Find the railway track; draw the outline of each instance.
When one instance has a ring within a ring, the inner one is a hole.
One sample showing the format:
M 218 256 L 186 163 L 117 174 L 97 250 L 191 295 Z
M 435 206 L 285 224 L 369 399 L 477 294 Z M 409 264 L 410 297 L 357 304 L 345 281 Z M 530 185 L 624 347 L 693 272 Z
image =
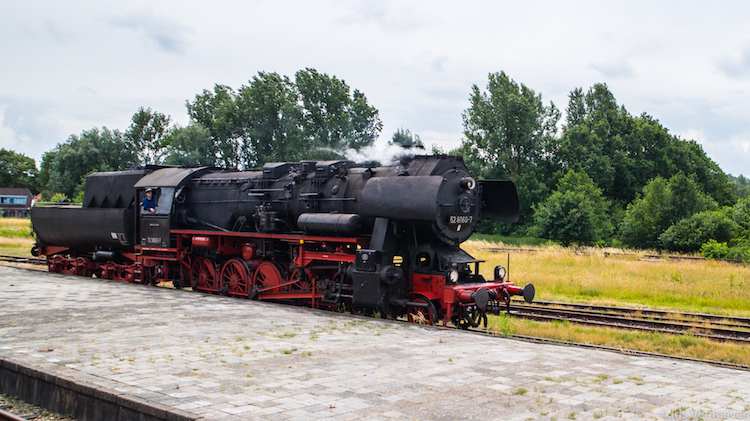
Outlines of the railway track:
M 47 264 L 45 256 L 39 257 L 26 257 L 7 255 L 0 255 L 0 262 L 19 263 L 25 263 L 29 264 L 42 266 Z
M 12 405 L 0 405 L 0 421 L 27 421 L 31 419 L 35 419 L 38 418 L 37 414 L 25 414 L 21 416 L 15 414 L 11 412 L 6 411 L 4 407 L 12 407 Z
M 0 421 L 26 421 L 27 419 L 18 416 L 9 412 L 0 409 Z
M 52 421 L 73 420 L 72 416 L 67 416 L 52 412 L 40 406 L 23 401 L 10 395 L 0 394 L 0 421 L 25 421 L 29 420 L 40 421 Z
M 718 341 L 732 341 L 746 343 L 750 343 L 750 318 L 696 313 L 588 305 L 551 302 L 536 302 L 532 304 L 524 304 L 518 301 L 513 301 L 510 314 L 515 317 L 543 321 L 567 321 L 582 324 L 636 330 L 661 332 L 671 334 L 686 334 Z

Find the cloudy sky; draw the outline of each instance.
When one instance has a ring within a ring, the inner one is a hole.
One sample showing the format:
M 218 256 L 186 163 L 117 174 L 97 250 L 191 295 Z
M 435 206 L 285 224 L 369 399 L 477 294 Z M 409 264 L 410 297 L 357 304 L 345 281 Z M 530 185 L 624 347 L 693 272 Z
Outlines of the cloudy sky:
M 750 31 L 746 30 L 750 12 L 750 1 L 628 1 L 616 3 L 597 1 L 367 1 L 345 0 L 288 1 L 195 1 L 191 0 L 127 1 L 22 1 L 0 0 L 0 147 L 24 153 L 40 162 L 41 155 L 69 136 L 94 127 L 125 130 L 138 107 L 143 106 L 171 115 L 175 123 L 187 124 L 185 101 L 218 83 L 238 89 L 260 70 L 290 75 L 307 67 L 344 79 L 351 87 L 362 91 L 379 111 L 384 125 L 379 142 L 385 143 L 397 128 L 411 129 L 426 143 L 449 149 L 459 145 L 462 135 L 461 113 L 466 109 L 472 84 L 485 88 L 488 73 L 503 71 L 564 110 L 570 90 L 603 81 L 633 116 L 647 112 L 680 137 L 697 140 L 726 173 L 750 175 Z

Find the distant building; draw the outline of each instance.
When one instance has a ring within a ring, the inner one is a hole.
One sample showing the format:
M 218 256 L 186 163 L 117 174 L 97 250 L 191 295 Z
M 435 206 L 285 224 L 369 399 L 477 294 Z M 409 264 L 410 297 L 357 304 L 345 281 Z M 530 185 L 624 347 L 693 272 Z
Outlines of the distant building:
M 29 216 L 34 197 L 27 188 L 0 188 L 0 215 L 4 217 L 25 217 Z

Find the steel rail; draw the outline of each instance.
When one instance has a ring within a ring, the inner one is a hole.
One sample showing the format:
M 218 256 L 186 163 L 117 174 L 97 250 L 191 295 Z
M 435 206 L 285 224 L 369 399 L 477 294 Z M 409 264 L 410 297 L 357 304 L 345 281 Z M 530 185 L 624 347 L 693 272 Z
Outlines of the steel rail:
M 511 316 L 542 321 L 567 321 L 582 324 L 647 331 L 652 331 L 671 334 L 688 334 L 718 341 L 733 341 L 745 343 L 750 343 L 750 331 L 724 328 L 716 326 L 652 320 L 631 317 L 604 315 L 594 312 L 589 312 L 577 310 L 550 309 L 540 308 L 525 308 L 521 306 L 511 306 Z
M 545 301 L 535 301 L 531 304 L 527 304 L 523 301 L 519 300 L 513 300 L 511 304 L 524 307 L 542 307 L 547 308 L 554 307 L 558 307 L 581 310 L 586 309 L 599 312 L 602 314 L 634 314 L 642 318 L 650 317 L 654 319 L 675 320 L 679 321 L 706 322 L 724 325 L 728 327 L 743 327 L 750 328 L 750 317 L 741 317 L 703 313 L 685 312 L 624 307 L 606 306 L 557 302 Z
M 0 421 L 27 421 L 27 419 L 21 417 L 14 414 L 1 409 L 0 410 Z
M 0 261 L 16 263 L 25 263 L 37 265 L 46 265 L 46 258 L 42 257 L 27 257 L 8 255 L 0 255 Z
M 603 311 L 609 311 L 625 313 L 633 313 L 650 314 L 655 316 L 659 316 L 675 318 L 685 317 L 692 318 L 697 318 L 715 320 L 729 320 L 735 323 L 744 324 L 750 326 L 750 317 L 737 317 L 718 314 L 702 313 L 696 313 L 668 310 L 654 310 L 646 308 L 621 307 L 609 306 L 604 306 L 589 304 L 566 303 L 555 301 L 534 301 L 532 305 L 549 307 L 554 306 L 566 307 L 580 309 L 587 309 Z M 524 301 L 520 300 L 513 300 L 511 304 L 526 305 Z

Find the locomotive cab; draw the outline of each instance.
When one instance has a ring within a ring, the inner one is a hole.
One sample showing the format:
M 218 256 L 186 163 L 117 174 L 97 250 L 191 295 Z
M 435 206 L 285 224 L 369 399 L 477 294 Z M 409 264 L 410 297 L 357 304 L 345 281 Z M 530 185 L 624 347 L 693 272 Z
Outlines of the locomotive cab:
M 144 212 L 141 206 L 138 206 L 138 244 L 143 248 L 167 249 L 176 247 L 175 239 L 171 238 L 171 232 L 173 222 L 175 200 L 183 193 L 182 189 L 189 179 L 204 172 L 210 171 L 208 167 L 190 168 L 164 167 L 143 176 L 134 186 L 140 204 L 147 189 L 151 189 L 155 192 L 153 197 L 157 200 L 154 212 Z
M 138 206 L 139 214 L 139 224 L 140 230 L 139 234 L 141 246 L 149 248 L 166 248 L 170 247 L 170 221 L 174 191 L 173 187 L 153 188 L 153 197 L 156 201 L 156 205 L 153 212 L 144 211 L 142 206 Z M 138 194 L 142 202 L 145 195 L 146 189 L 138 189 Z

